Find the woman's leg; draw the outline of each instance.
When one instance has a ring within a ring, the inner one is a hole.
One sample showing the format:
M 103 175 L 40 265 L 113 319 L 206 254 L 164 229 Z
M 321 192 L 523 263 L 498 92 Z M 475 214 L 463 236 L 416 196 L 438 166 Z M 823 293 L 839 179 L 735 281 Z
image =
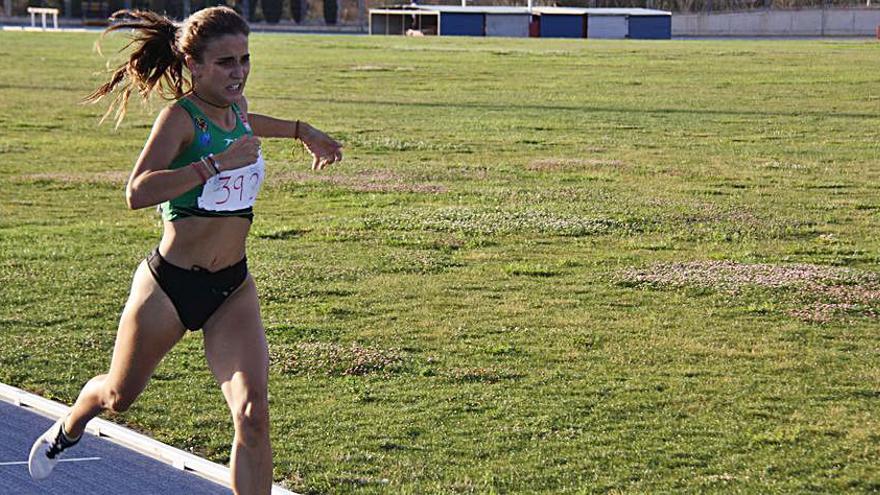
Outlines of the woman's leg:
M 142 262 L 135 273 L 129 298 L 121 316 L 109 372 L 92 378 L 81 391 L 65 422 L 64 429 L 72 438 L 81 435 L 89 421 L 104 410 L 119 412 L 125 411 L 142 392 L 161 359 L 181 338 L 185 331 L 171 302 L 155 281 L 147 266 L 146 262 Z
M 233 491 L 238 495 L 267 495 L 271 492 L 272 480 L 272 456 L 269 435 L 268 393 L 267 389 L 269 357 L 265 333 L 261 322 L 256 288 L 252 277 L 248 276 L 242 287 L 234 293 L 208 321 L 204 329 L 205 350 L 208 363 L 221 388 L 232 415 L 235 431 L 230 461 Z

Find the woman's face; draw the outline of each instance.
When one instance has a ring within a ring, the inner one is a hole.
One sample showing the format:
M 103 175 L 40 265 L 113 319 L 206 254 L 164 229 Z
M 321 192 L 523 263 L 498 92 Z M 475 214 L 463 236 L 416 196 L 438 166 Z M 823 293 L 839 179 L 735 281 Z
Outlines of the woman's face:
M 193 85 L 195 90 L 200 96 L 220 105 L 233 103 L 239 99 L 243 92 L 250 68 L 250 58 L 248 48 L 248 36 L 241 34 L 230 34 L 215 39 L 209 42 L 204 51 L 200 62 L 193 59 L 188 59 L 188 66 L 193 76 Z

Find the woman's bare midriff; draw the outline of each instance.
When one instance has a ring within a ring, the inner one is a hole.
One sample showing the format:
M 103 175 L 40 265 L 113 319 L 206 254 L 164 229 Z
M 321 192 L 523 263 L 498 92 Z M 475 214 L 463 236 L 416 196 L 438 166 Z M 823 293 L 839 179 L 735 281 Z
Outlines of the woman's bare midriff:
M 188 269 L 197 266 L 210 271 L 216 271 L 235 264 L 245 256 L 245 244 L 251 223 L 247 218 L 235 217 L 216 218 L 212 217 L 187 217 L 172 222 L 164 221 L 164 232 L 159 248 L 160 254 L 171 264 Z

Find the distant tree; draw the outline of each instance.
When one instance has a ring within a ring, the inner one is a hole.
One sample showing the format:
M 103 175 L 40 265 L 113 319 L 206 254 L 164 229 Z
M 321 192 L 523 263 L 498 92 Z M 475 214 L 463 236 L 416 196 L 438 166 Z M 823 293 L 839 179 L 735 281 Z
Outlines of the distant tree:
M 326 25 L 334 25 L 337 23 L 338 11 L 338 5 L 337 0 L 324 0 L 323 4 L 324 6 L 324 17 Z
M 304 0 L 291 0 L 291 13 L 293 20 L 297 23 L 301 23 L 305 17 L 308 9 L 308 3 Z
M 280 21 L 283 8 L 282 0 L 261 0 L 262 9 L 263 15 L 267 23 L 276 24 Z

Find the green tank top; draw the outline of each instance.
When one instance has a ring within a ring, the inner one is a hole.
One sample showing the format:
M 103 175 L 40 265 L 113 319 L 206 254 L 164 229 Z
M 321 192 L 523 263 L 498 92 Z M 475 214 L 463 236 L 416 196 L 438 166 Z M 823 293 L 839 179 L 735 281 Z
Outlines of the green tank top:
M 239 169 L 223 172 L 213 177 L 209 181 L 159 205 L 163 220 L 170 221 L 192 216 L 205 217 L 242 217 L 253 220 L 253 210 L 252 205 L 264 175 L 264 164 L 261 156 L 256 163 Z M 192 119 L 194 127 L 194 138 L 191 144 L 170 163 L 169 169 L 176 169 L 188 166 L 210 153 L 217 155 L 242 136 L 253 133 L 244 116 L 236 105 L 232 105 L 236 118 L 236 126 L 230 131 L 226 131 L 215 124 L 190 100 L 183 98 L 175 103 L 185 109 Z

